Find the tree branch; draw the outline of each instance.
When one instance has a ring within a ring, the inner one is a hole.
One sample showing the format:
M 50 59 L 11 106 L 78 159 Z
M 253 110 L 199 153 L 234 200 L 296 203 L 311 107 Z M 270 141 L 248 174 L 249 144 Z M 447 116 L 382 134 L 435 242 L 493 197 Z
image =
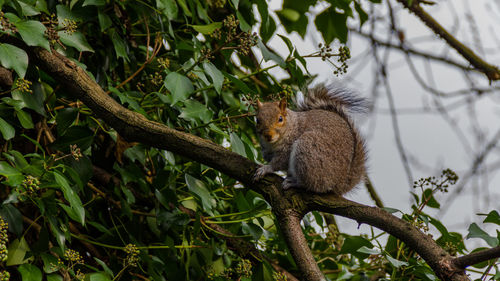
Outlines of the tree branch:
M 434 271 L 438 277 L 444 280 L 451 280 L 455 281 L 464 280 L 469 280 L 465 274 L 462 268 L 457 267 L 452 261 L 452 257 L 445 251 L 429 236 L 421 232 L 416 228 L 407 222 L 379 208 L 366 206 L 349 200 L 328 195 L 318 196 L 307 196 L 305 195 L 301 197 L 306 201 L 307 206 L 312 210 L 318 210 L 335 214 L 356 220 L 359 223 L 365 223 L 376 227 L 385 231 L 404 242 L 421 256 Z
M 500 246 L 499 246 L 492 248 L 483 250 L 466 255 L 459 257 L 454 259 L 453 262 L 457 267 L 461 268 L 465 268 L 471 265 L 477 264 L 485 261 L 497 258 L 500 258 Z
M 436 21 L 434 18 L 424 11 L 420 5 L 420 1 L 396 0 L 400 3 L 406 8 L 412 12 L 424 22 L 434 33 L 438 35 L 442 38 L 452 47 L 456 50 L 478 70 L 482 72 L 487 76 L 490 81 L 500 80 L 500 71 L 498 67 L 490 64 L 483 60 L 470 49 L 458 40 Z
M 258 182 L 252 182 L 252 176 L 257 164 L 212 142 L 193 135 L 174 130 L 162 124 L 150 121 L 141 115 L 124 108 L 102 90 L 86 73 L 74 63 L 60 54 L 52 53 L 38 47 L 28 47 L 18 40 L 16 44 L 28 52 L 30 60 L 64 86 L 77 98 L 82 100 L 97 115 L 118 131 L 125 138 L 159 148 L 169 150 L 219 170 L 261 193 L 271 205 L 278 219 L 283 234 L 302 274 L 304 280 L 323 280 L 322 276 L 302 233 L 299 221 L 308 210 L 319 210 L 333 213 L 375 226 L 397 237 L 417 251 L 443 280 L 468 280 L 462 268 L 458 268 L 451 257 L 430 238 L 406 222 L 378 208 L 365 206 L 348 200 L 327 195 L 307 194 L 293 190 L 285 192 L 280 188 L 283 179 L 276 175 L 270 175 Z

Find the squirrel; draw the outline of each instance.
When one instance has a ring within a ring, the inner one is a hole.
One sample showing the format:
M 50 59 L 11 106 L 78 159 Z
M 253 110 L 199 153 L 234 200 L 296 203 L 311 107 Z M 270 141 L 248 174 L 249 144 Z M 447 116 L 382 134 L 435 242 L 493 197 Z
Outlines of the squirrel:
M 302 188 L 315 193 L 329 193 L 340 196 L 348 192 L 364 178 L 366 173 L 365 164 L 366 156 L 364 142 L 354 125 L 348 113 L 357 111 L 364 107 L 365 101 L 343 89 L 337 89 L 321 85 L 308 90 L 303 100 L 296 102 L 297 111 L 290 110 L 287 106 L 286 98 L 280 101 L 263 103 L 258 100 L 257 105 L 256 127 L 264 159 L 269 163 L 258 168 L 254 175 L 254 180 L 259 180 L 269 173 L 276 171 L 287 171 L 287 175 L 282 185 L 283 189 L 296 188 Z

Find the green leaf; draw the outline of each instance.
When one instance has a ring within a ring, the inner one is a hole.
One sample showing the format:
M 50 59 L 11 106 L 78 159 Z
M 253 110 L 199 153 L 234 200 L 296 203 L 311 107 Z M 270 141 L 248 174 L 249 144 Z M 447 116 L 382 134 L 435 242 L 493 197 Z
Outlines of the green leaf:
M 17 110 L 16 113 L 17 117 L 21 124 L 23 128 L 27 129 L 31 129 L 34 128 L 34 125 L 30 114 L 22 110 Z
M 293 33 L 291 32 L 296 31 L 303 39 L 305 35 L 307 30 L 308 22 L 308 18 L 303 11 L 301 14 L 300 10 L 296 9 L 295 10 L 299 11 L 299 18 L 295 21 L 291 21 L 283 15 L 282 14 L 277 12 L 278 17 L 288 33 Z M 295 1 L 298 2 L 303 2 L 301 1 Z
M 177 18 L 178 11 L 178 7 L 175 1 L 169 0 L 156 0 L 157 8 L 162 11 L 166 15 L 169 20 L 173 20 L 173 19 Z
M 238 9 L 239 4 L 239 0 L 231 0 L 231 1 L 233 4 L 236 10 L 237 9 Z
M 89 280 L 92 281 L 110 281 L 112 280 L 107 274 L 100 272 L 96 273 L 94 273 L 90 274 L 90 276 Z
M 58 115 L 57 113 L 56 118 L 57 133 L 61 136 L 64 135 L 66 131 L 73 123 L 76 119 L 78 115 L 78 109 L 72 107 L 68 107 L 58 111 Z
M 239 20 L 240 24 L 240 29 L 245 32 L 249 32 L 251 29 L 251 27 L 247 22 L 243 16 L 239 11 L 236 11 L 236 15 L 238 20 Z
M 210 34 L 217 29 L 222 27 L 222 22 L 215 22 L 205 25 L 187 25 L 190 26 L 196 31 L 203 34 Z
M 0 44 L 0 64 L 4 67 L 8 69 L 13 69 L 17 73 L 19 77 L 24 78 L 28 65 L 28 57 L 25 51 L 19 48 L 9 44 Z
M 60 174 L 59 172 L 55 171 L 53 175 L 56 182 L 63 192 L 64 197 L 69 203 L 76 216 L 76 221 L 77 221 L 84 226 L 85 220 L 85 210 L 80 199 L 78 195 L 70 186 L 64 175 Z
M 94 51 L 87 41 L 85 37 L 81 32 L 77 31 L 70 34 L 64 31 L 59 31 L 58 34 L 62 43 L 65 45 L 73 47 L 79 51 L 80 52 L 86 52 L 84 51 L 94 52 Z
M 45 277 L 47 277 L 47 281 L 63 281 L 63 277 L 61 275 L 57 274 L 50 274 Z M 57 263 L 57 260 L 56 261 Z
M 253 223 L 249 222 L 250 223 L 243 222 L 242 225 L 242 232 L 245 234 L 250 234 L 254 240 L 258 241 L 262 235 L 263 233 L 263 229 L 259 226 Z
M 112 21 L 110 17 L 105 13 L 103 12 L 101 8 L 99 9 L 98 10 L 98 19 L 101 31 L 102 32 L 106 30 L 112 25 Z
M 424 191 L 422 198 L 422 202 L 427 202 L 426 205 L 433 208 L 440 208 L 440 205 L 435 198 L 434 198 L 432 189 L 429 188 Z
M 20 184 L 24 179 L 24 177 L 21 172 L 17 169 L 13 167 L 6 162 L 4 161 L 0 161 L 0 175 L 6 177 L 7 179 L 4 183 L 10 186 L 15 186 Z
M 367 254 L 372 255 L 380 254 L 380 251 L 379 251 L 375 249 L 369 248 L 365 246 L 363 246 L 357 250 L 358 252 Z
M 58 270 L 58 269 L 53 266 L 53 265 L 58 263 L 58 259 L 54 256 L 50 254 L 46 253 L 41 253 L 41 257 L 43 262 L 43 271 L 48 274 L 59 271 Z
M 387 260 L 395 267 L 398 268 L 402 266 L 407 266 L 409 265 L 408 262 L 406 262 L 395 259 L 388 255 L 386 255 Z
M 366 12 L 364 11 L 359 3 L 355 1 L 354 3 L 355 7 L 355 9 L 357 12 L 359 16 L 360 20 L 360 27 L 368 20 L 368 16 Z
M 263 44 L 261 40 L 259 40 L 258 45 L 262 53 L 263 57 L 265 61 L 273 60 L 274 61 L 280 66 L 284 68 L 286 65 L 285 61 L 278 55 L 272 52 Z
M 83 7 L 91 5 L 96 6 L 103 6 L 107 3 L 106 2 L 105 0 L 85 0 L 83 4 L 82 5 Z
M 358 248 L 359 249 L 364 246 L 368 248 L 372 248 L 373 246 L 370 241 L 360 236 L 347 236 L 344 241 L 344 243 L 340 251 L 340 254 L 350 253 L 357 257 L 361 259 L 363 259 L 369 256 L 369 255 L 358 251 Z
M 282 17 L 290 21 L 294 22 L 298 21 L 300 17 L 300 13 L 298 11 L 291 9 L 285 8 L 285 9 L 278 11 L 276 11 L 277 14 Z
M 211 214 L 212 212 L 212 208 L 215 207 L 216 203 L 215 199 L 213 198 L 203 182 L 197 179 L 186 173 L 185 176 L 186 183 L 188 187 L 188 188 L 192 193 L 196 194 L 199 199 L 201 200 L 203 208 L 207 213 Z
M 20 21 L 15 24 L 24 42 L 30 46 L 39 46 L 45 49 L 50 51 L 50 44 L 45 36 L 46 28 L 42 23 L 38 21 L 29 20 L 27 21 Z
M 33 93 L 29 94 L 16 90 L 12 92 L 12 99 L 22 102 L 21 107 L 22 108 L 26 107 L 33 110 L 42 116 L 46 116 L 44 105 L 44 92 L 41 87 L 40 83 L 35 82 L 33 85 Z
M 12 139 L 15 135 L 15 130 L 13 126 L 12 126 L 6 121 L 2 118 L 0 116 L 0 131 L 2 135 L 5 140 L 9 140 Z
M 182 101 L 188 98 L 190 94 L 195 90 L 191 82 L 187 77 L 176 72 L 171 72 L 166 76 L 164 83 L 165 87 L 170 91 L 173 97 L 172 101 L 172 105 L 176 104 L 178 101 Z
M 277 35 L 284 41 L 287 46 L 287 47 L 289 50 L 290 54 L 292 54 L 295 48 L 294 47 L 289 38 L 279 34 Z
M 127 47 L 126 43 L 123 39 L 114 28 L 113 28 L 109 30 L 110 35 L 114 48 L 115 51 L 118 58 L 122 58 L 126 61 L 128 62 L 129 60 L 127 52 Z
M 185 107 L 182 108 L 182 113 L 178 116 L 189 121 L 195 121 L 200 120 L 204 123 L 208 123 L 212 119 L 213 113 L 213 112 L 209 110 L 206 106 L 195 100 L 188 100 L 184 102 Z
M 39 268 L 31 264 L 22 264 L 24 265 L 19 266 L 18 270 L 21 274 L 22 278 L 22 281 L 41 281 L 42 279 L 42 273 Z
M 315 24 L 317 28 L 321 33 L 326 45 L 329 45 L 334 39 L 338 39 L 342 43 L 346 43 L 348 34 L 347 23 L 347 14 L 342 14 L 337 12 L 334 7 L 330 7 L 317 16 L 315 20 Z
M 19 237 L 22 233 L 23 229 L 23 218 L 21 212 L 12 204 L 5 204 L 4 202 L 4 204 L 0 210 L 0 215 L 8 224 L 8 230 L 12 233 Z
M 90 147 L 93 141 L 94 137 L 94 132 L 87 127 L 81 126 L 73 126 L 68 128 L 65 134 L 57 139 L 54 143 L 51 144 L 51 147 L 55 149 L 60 150 L 64 152 L 69 152 L 70 145 L 75 145 L 83 151 Z
M 495 210 L 492 210 L 487 216 L 483 222 L 486 223 L 493 223 L 499 225 L 500 225 L 500 217 L 499 213 Z
M 246 151 L 243 143 L 238 135 L 233 132 L 230 135 L 231 150 L 245 157 L 247 157 Z
M 497 238 L 491 236 L 480 228 L 479 227 L 476 223 L 472 223 L 469 227 L 468 230 L 469 232 L 466 238 L 468 239 L 471 238 L 480 238 L 484 240 L 489 246 L 493 247 L 498 246 L 499 242 Z
M 224 77 L 221 71 L 214 65 L 210 62 L 203 62 L 203 67 L 206 73 L 211 77 L 215 89 L 219 94 L 221 91 L 224 80 Z
M 27 263 L 30 259 L 25 259 L 26 253 L 30 251 L 29 247 L 24 237 L 21 237 L 20 240 L 16 239 L 9 243 L 8 250 L 8 258 L 5 265 L 9 266 L 23 264 Z M 23 280 L 25 280 L 24 277 Z

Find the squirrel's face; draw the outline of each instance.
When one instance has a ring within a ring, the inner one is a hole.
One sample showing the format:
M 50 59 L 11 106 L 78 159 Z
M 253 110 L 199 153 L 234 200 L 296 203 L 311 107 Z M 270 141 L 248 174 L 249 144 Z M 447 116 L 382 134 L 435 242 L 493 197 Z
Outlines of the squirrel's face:
M 276 142 L 280 139 L 282 131 L 286 124 L 287 111 L 286 110 L 286 100 L 282 100 L 277 102 L 271 102 L 261 103 L 259 100 L 257 103 L 258 109 L 256 119 L 257 127 L 257 133 L 267 142 L 272 144 Z

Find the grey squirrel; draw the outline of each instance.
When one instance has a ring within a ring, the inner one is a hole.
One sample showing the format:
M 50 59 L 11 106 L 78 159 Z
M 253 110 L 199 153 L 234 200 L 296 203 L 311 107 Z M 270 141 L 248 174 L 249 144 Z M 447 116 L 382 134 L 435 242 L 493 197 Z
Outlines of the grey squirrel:
M 363 140 L 356 129 L 348 113 L 363 106 L 364 100 L 357 97 L 345 91 L 321 85 L 307 91 L 303 100 L 297 102 L 297 111 L 288 109 L 286 99 L 274 102 L 257 102 L 257 130 L 264 159 L 270 163 L 259 167 L 254 175 L 254 180 L 259 180 L 267 174 L 276 171 L 287 171 L 287 176 L 283 183 L 283 189 L 294 187 L 304 188 L 315 193 L 331 193 L 339 197 L 349 191 L 365 177 L 365 149 Z

